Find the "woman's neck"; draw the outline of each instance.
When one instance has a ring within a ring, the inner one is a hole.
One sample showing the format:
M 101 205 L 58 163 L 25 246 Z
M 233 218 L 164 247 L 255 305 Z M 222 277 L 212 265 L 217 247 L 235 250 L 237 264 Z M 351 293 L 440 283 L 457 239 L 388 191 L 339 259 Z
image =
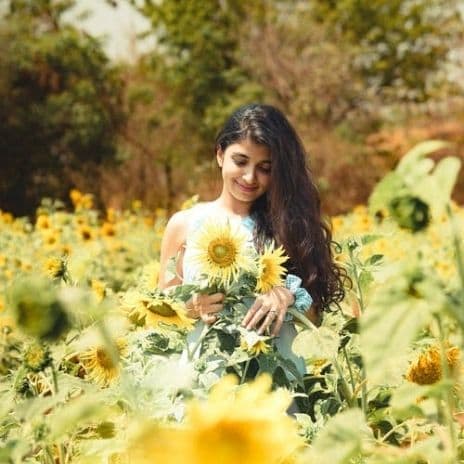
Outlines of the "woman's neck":
M 230 201 L 230 199 L 227 199 L 221 196 L 212 202 L 216 207 L 231 215 L 231 216 L 235 216 L 243 218 L 249 216 L 251 207 L 251 204 L 234 202 Z

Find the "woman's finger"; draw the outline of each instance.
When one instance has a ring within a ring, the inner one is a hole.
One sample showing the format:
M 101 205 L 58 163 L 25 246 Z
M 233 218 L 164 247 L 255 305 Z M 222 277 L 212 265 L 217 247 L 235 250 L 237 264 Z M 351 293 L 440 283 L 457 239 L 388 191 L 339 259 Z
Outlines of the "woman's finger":
M 202 321 L 207 324 L 212 324 L 217 321 L 217 316 L 214 314 L 207 314 L 205 313 L 201 315 L 201 317 Z
M 224 300 L 224 294 L 222 293 L 216 293 L 209 295 L 205 295 L 206 299 L 208 303 L 218 303 Z
M 256 313 L 261 307 L 261 303 L 257 299 L 249 309 L 242 322 L 242 327 L 245 327 Z
M 277 336 L 279 333 L 282 327 L 284 320 L 286 312 L 284 311 L 282 311 L 278 313 L 274 323 L 274 325 L 273 329 L 271 333 L 272 336 Z
M 260 335 L 264 333 L 267 328 L 269 328 L 277 316 L 277 310 L 273 309 L 272 309 L 267 312 L 265 319 L 259 328 L 257 332 Z
M 261 321 L 266 315 L 269 309 L 263 306 L 262 306 L 255 313 L 249 321 L 246 326 L 246 329 L 249 330 L 258 325 L 259 321 Z
M 204 307 L 203 312 L 203 313 L 208 314 L 220 312 L 223 308 L 223 304 L 211 304 L 209 305 Z

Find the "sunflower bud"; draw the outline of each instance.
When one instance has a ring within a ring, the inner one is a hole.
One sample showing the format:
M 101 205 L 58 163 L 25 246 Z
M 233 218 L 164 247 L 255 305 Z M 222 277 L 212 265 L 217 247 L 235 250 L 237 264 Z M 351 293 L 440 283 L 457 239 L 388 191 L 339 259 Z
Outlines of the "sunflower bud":
M 400 227 L 407 229 L 413 232 L 416 232 L 425 228 L 430 222 L 429 205 L 417 197 L 410 195 L 405 195 L 403 196 L 394 198 L 389 205 L 389 210 L 392 216 Z
M 17 326 L 26 334 L 42 340 L 53 340 L 58 338 L 69 326 L 69 322 L 67 314 L 62 303 L 58 297 L 56 288 L 47 280 L 43 278 L 34 277 L 16 281 L 11 288 L 10 293 L 11 307 L 13 311 Z
M 52 359 L 49 348 L 45 346 L 37 343 L 34 343 L 29 346 L 24 355 L 24 361 L 25 367 L 34 372 L 38 372 L 43 370 L 52 363 Z

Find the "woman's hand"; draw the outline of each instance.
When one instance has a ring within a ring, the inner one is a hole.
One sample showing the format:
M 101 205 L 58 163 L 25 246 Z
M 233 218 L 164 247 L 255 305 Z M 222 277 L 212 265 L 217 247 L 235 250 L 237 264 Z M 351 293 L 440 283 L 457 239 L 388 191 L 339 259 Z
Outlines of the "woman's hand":
M 192 318 L 200 318 L 207 324 L 213 324 L 217 319 L 217 313 L 223 309 L 224 294 L 220 293 L 216 293 L 209 295 L 194 293 L 192 297 L 186 302 L 187 315 Z
M 258 296 L 253 304 L 248 311 L 241 325 L 248 330 L 255 328 L 260 335 L 274 323 L 274 327 L 270 335 L 275 336 L 280 332 L 288 307 L 294 303 L 294 296 L 286 287 L 275 287 L 266 293 Z

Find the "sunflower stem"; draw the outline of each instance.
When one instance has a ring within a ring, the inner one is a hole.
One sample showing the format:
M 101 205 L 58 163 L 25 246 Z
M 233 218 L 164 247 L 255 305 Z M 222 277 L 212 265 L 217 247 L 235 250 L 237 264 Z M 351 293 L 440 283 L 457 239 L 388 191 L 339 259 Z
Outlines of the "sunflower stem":
M 57 374 L 54 363 L 51 363 L 50 369 L 51 368 L 53 384 L 54 392 L 55 395 L 58 394 L 59 390 Z
M 250 364 L 251 358 L 246 361 L 241 377 L 240 382 L 240 384 L 243 384 L 246 378 L 246 375 Z
M 351 389 L 346 380 L 340 365 L 335 357 L 333 357 L 332 361 L 335 368 L 340 378 L 341 382 L 341 390 L 345 399 L 351 408 L 353 405 L 353 397 Z M 288 311 L 293 317 L 301 322 L 308 328 L 311 330 L 316 331 L 318 330 L 316 326 L 307 318 L 302 314 L 295 308 L 289 307 Z
M 190 352 L 187 344 L 187 349 L 188 357 L 189 361 L 192 361 L 195 354 L 198 349 L 202 343 L 207 334 L 211 328 L 213 326 L 208 326 L 205 322 L 201 333 L 199 337 L 192 350 Z
M 343 346 L 342 350 L 345 360 L 346 361 L 349 373 L 350 381 L 352 392 L 355 392 L 356 388 L 355 383 L 353 372 L 346 348 L 346 346 Z
M 287 312 L 291 314 L 294 318 L 298 320 L 304 325 L 311 330 L 316 331 L 317 331 L 317 327 L 307 318 L 295 308 L 293 307 L 289 307 Z
M 361 315 L 365 312 L 364 298 L 361 283 L 360 276 L 358 272 L 358 266 L 355 259 L 353 251 L 354 251 L 354 247 L 348 246 L 351 268 L 352 266 L 353 274 L 357 288 L 356 297 L 358 301 Z M 367 418 L 367 408 L 368 404 L 367 395 L 367 377 L 364 360 L 363 358 L 362 362 L 361 375 L 361 407 L 365 417 Z
M 447 213 L 450 220 L 452 230 L 453 242 L 455 251 L 456 261 L 457 267 L 461 282 L 462 291 L 464 291 L 464 261 L 460 243 L 460 239 L 457 225 L 449 203 L 448 203 L 446 207 Z
M 350 407 L 354 407 L 353 400 L 353 394 L 346 380 L 340 365 L 335 356 L 332 360 L 335 368 L 341 381 L 341 386 L 340 388 L 344 398 Z
M 443 402 L 446 406 L 443 410 L 444 422 L 448 427 L 453 456 L 457 462 L 457 449 L 456 434 L 453 417 L 454 402 L 450 386 L 446 386 L 446 391 L 443 395 Z M 452 380 L 450 374 L 446 350 L 447 350 L 445 338 L 446 337 L 440 315 L 435 316 L 439 330 L 440 352 L 442 371 L 443 375 L 441 376 L 447 380 Z

